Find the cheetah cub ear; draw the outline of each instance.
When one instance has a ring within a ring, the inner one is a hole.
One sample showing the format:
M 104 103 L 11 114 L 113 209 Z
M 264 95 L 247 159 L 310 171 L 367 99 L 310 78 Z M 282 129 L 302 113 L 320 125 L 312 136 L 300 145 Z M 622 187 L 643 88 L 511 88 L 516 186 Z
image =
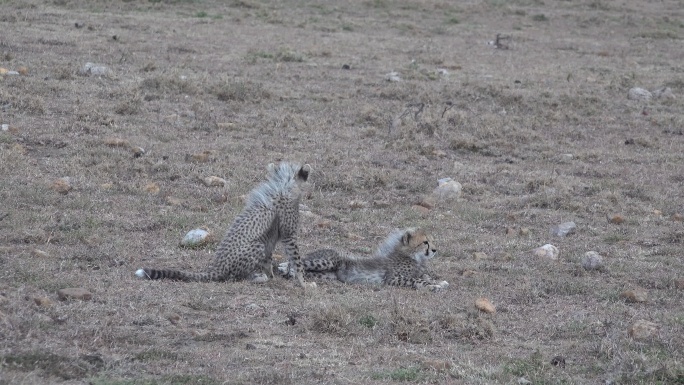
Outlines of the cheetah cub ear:
M 303 179 L 301 180 L 305 181 L 308 179 L 309 175 L 312 170 L 312 168 L 309 164 L 305 164 L 299 169 L 298 174 L 298 178 Z
M 412 238 L 412 231 L 406 231 L 402 236 L 401 240 L 401 244 L 405 246 L 407 246 L 409 245 Z

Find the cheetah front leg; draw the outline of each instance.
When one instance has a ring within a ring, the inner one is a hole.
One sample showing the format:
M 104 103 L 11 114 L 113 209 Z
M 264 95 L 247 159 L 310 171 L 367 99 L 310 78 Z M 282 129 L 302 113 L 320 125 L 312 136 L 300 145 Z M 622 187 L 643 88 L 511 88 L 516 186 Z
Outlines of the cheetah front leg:
M 299 253 L 297 244 L 294 237 L 287 237 L 282 239 L 283 244 L 285 253 L 291 263 L 294 263 L 294 277 L 296 277 L 301 287 L 306 288 L 306 283 L 304 280 L 304 269 L 301 257 Z
M 393 277 L 385 282 L 387 285 L 394 286 L 399 286 L 410 287 L 415 289 L 419 289 L 426 288 L 433 292 L 438 292 L 446 288 L 450 285 L 447 281 L 443 281 L 439 282 L 428 279 L 408 277 L 398 275 Z

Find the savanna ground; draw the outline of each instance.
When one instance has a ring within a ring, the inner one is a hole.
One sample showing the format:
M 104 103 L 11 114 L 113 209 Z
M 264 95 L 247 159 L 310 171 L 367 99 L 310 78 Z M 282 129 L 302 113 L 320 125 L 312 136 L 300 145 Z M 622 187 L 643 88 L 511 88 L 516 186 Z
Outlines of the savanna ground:
M 0 383 L 183 384 L 443 383 L 448 384 L 625 384 L 684 383 L 684 135 L 684 3 L 680 1 L 389 1 L 246 0 L 214 1 L 27 1 L 0 1 L 0 67 L 29 73 L 3 76 L 0 87 L 0 225 Z M 205 226 L 219 238 L 243 206 L 243 196 L 265 177 L 267 163 L 283 159 L 309 163 L 314 168 L 301 222 L 300 251 L 331 246 L 366 254 L 395 227 L 422 226 L 432 233 L 440 252 L 432 267 L 452 285 L 442 293 L 324 283 L 305 293 L 292 282 L 280 278 L 265 284 L 154 282 L 136 279 L 132 273 L 142 266 L 200 269 L 210 260 L 214 244 L 198 249 L 180 249 L 179 241 L 188 230 Z M 426 210 L 414 206 L 446 176 L 463 184 L 462 198 Z M 636 86 L 653 90 L 667 85 L 676 96 L 642 101 L 628 99 L 628 90 Z M 604 269 L 586 272 L 578 262 L 589 249 L 604 255 Z M 93 293 L 90 301 L 58 300 L 58 289 L 81 287 Z M 626 331 L 639 319 L 657 324 L 655 334 L 639 340 Z M 561 250 L 557 262 L 533 256 L 528 251 L 549 242 Z M 550 236 L 549 227 L 568 221 L 578 224 L 575 233 L 563 238 Z M 641 288 L 649 294 L 646 302 L 628 303 L 620 293 Z M 486 296 L 498 309 L 493 315 L 476 311 L 473 301 Z M 88 61 L 108 68 L 102 76 L 80 73 Z M 206 187 L 200 179 L 214 175 L 228 180 L 226 187 Z M 400 74 L 399 83 L 384 79 L 391 70 Z M 501 47 L 487 44 L 501 33 Z M 68 176 L 69 190 L 55 181 Z

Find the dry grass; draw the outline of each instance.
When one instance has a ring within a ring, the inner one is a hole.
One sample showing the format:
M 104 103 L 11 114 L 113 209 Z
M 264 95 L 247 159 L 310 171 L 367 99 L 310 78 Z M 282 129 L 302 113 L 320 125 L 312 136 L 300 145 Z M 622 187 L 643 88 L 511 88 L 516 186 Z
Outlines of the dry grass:
M 684 383 L 683 140 L 684 78 L 676 46 L 684 35 L 684 15 L 679 2 L 557 2 L 488 0 L 457 4 L 441 1 L 196 1 L 26 1 L 0 2 L 0 68 L 28 67 L 27 76 L 4 75 L 0 86 L 0 150 L 0 383 L 185 384 L 445 383 L 456 384 L 518 383 L 521 377 L 535 384 Z M 309 162 L 313 167 L 311 190 L 303 203 L 316 215 L 302 217 L 300 247 L 304 253 L 326 245 L 367 253 L 394 228 L 419 225 L 432 232 L 440 252 L 433 268 L 451 285 L 443 294 L 323 283 L 304 294 L 292 282 L 278 279 L 266 284 L 149 282 L 134 279 L 133 272 L 143 265 L 200 269 L 208 262 L 213 247 L 182 250 L 177 243 L 188 230 L 203 226 L 220 236 L 243 205 L 242 197 L 263 177 L 267 164 L 282 159 Z M 412 207 L 445 176 L 463 184 L 463 198 L 423 213 Z M 627 91 L 634 86 L 646 88 L 672 87 L 675 99 L 627 100 Z M 658 324 L 657 334 L 641 341 L 629 337 L 626 330 L 640 318 Z M 59 301 L 56 291 L 66 287 L 83 287 L 94 293 L 91 301 Z M 538 260 L 528 250 L 550 242 L 561 250 L 558 262 Z M 604 268 L 586 272 L 578 263 L 589 249 L 604 256 Z M 549 227 L 572 219 L 577 231 L 565 239 L 549 236 Z M 648 290 L 648 302 L 625 302 L 620 293 L 636 288 Z M 485 296 L 497 307 L 494 314 L 477 313 L 473 302 Z M 103 77 L 79 73 L 87 61 L 110 69 Z M 205 187 L 200 179 L 214 175 L 228 180 L 226 187 Z M 52 189 L 53 182 L 67 176 L 71 187 L 66 195 Z M 500 33 L 508 50 L 487 45 Z M 384 80 L 391 70 L 400 73 L 401 83 Z M 369 202 L 366 208 L 349 207 L 352 200 Z M 616 225 L 608 220 L 618 214 L 625 220 Z M 473 259 L 474 252 L 485 252 L 489 258 Z

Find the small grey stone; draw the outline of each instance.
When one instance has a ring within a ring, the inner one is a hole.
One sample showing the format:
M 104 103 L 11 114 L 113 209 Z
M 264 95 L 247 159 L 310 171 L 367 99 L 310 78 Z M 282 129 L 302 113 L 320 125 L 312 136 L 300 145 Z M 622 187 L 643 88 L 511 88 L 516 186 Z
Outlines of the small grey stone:
M 601 255 L 594 251 L 586 252 L 581 261 L 582 267 L 586 270 L 597 270 L 603 268 L 603 259 Z
M 647 90 L 642 88 L 634 87 L 635 88 L 631 88 L 628 92 L 628 98 L 632 100 L 638 100 L 647 101 L 651 99 L 652 97 L 652 93 Z
M 574 222 L 570 221 L 571 222 L 565 222 L 551 228 L 551 234 L 555 236 L 563 237 L 574 232 L 576 225 Z

